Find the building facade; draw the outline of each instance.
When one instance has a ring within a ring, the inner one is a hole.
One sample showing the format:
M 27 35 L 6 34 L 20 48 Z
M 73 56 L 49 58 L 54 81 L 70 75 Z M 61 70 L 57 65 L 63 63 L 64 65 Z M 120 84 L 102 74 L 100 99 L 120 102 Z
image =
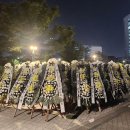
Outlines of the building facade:
M 102 53 L 102 46 L 90 46 L 90 50 L 89 54 L 92 55 L 98 53 Z
M 125 40 L 125 53 L 127 58 L 130 58 L 130 14 L 128 15 L 124 18 L 124 26 Z

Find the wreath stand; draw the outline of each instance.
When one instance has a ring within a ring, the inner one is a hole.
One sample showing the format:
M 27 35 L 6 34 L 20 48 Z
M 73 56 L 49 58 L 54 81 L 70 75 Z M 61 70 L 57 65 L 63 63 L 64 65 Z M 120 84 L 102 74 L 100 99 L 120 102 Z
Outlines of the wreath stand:
M 48 122 L 50 120 L 52 119 L 49 119 L 49 115 L 52 114 L 57 116 L 53 117 L 54 118 L 59 115 L 63 118 L 64 118 L 61 112 L 60 111 L 60 110 L 56 104 L 54 103 L 50 104 L 48 104 L 46 109 L 45 110 L 43 105 L 42 112 L 42 116 L 46 115 L 45 116 L 45 121 Z M 56 111 L 58 114 L 52 112 Z

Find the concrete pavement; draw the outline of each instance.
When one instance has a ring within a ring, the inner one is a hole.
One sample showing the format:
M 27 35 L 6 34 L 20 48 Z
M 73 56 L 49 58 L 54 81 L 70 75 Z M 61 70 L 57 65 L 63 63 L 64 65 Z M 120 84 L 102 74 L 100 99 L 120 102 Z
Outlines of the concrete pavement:
M 9 108 L 5 110 L 0 112 L 0 130 L 44 130 L 130 130 L 130 108 L 127 106 L 130 105 L 130 98 L 124 102 L 119 104 L 111 107 L 106 108 L 101 112 L 92 111 L 89 115 L 85 110 L 77 119 L 72 120 L 70 119 L 65 119 L 58 116 L 53 119 L 53 117 L 55 116 L 51 115 L 48 117 L 53 120 L 48 121 L 50 122 L 45 122 L 45 116 L 42 116 L 41 113 L 37 112 L 34 113 L 34 116 L 36 116 L 32 119 L 30 119 L 30 114 L 29 116 L 28 111 L 20 111 L 21 114 L 20 114 L 14 118 L 13 117 L 15 111 L 13 108 Z

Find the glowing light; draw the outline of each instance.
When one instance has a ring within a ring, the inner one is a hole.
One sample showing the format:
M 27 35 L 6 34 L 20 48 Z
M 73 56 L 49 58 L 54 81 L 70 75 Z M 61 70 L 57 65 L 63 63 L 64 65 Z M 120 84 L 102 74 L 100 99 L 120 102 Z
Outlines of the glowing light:
M 123 60 L 122 62 L 125 63 L 127 61 Z
M 59 58 L 58 61 L 61 61 L 61 58 Z
M 97 58 L 97 55 L 94 54 L 92 57 L 94 60 Z
M 33 55 L 38 48 L 36 47 L 38 46 L 30 46 L 30 50 L 31 48 Z
M 32 62 L 34 59 L 35 55 L 35 51 L 38 49 L 37 46 L 30 46 L 30 50 L 32 51 Z
M 30 46 L 30 49 L 33 50 L 37 50 L 37 47 L 35 46 Z

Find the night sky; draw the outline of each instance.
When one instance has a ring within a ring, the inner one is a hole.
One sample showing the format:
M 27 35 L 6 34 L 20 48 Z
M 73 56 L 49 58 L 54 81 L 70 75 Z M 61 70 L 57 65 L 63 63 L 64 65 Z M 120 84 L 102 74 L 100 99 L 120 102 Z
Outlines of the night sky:
M 123 19 L 126 15 L 130 13 L 130 0 L 48 0 L 49 5 L 58 5 L 60 9 L 60 12 L 61 16 L 57 19 L 55 23 L 57 24 L 61 24 L 73 26 L 76 33 L 75 38 L 80 42 L 89 45 L 101 45 L 103 48 L 104 53 L 108 55 L 120 56 L 124 56 L 124 34 Z M 5 1 L 20 1 L 18 0 L 2 0 Z

